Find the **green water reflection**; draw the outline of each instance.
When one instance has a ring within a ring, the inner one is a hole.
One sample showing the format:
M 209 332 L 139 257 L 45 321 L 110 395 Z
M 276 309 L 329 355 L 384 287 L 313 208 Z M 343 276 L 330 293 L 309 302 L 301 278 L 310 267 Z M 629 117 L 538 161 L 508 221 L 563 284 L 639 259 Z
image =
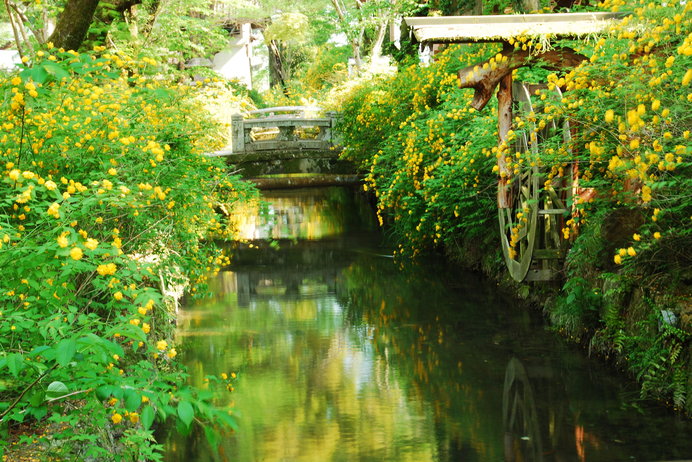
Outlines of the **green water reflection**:
M 188 307 L 181 314 L 178 325 L 182 354 L 195 383 L 202 384 L 205 374 L 238 373 L 235 390 L 218 396 L 219 401 L 236 407 L 240 430 L 222 441 L 215 456 L 199 431 L 186 438 L 172 435 L 167 444 L 167 462 L 223 461 L 599 461 L 684 459 L 692 457 L 691 425 L 640 403 L 632 405 L 636 389 L 547 333 L 536 319 L 474 274 L 460 273 L 435 260 L 401 267 L 378 247 L 378 235 L 347 233 L 317 242 L 282 242 L 281 247 L 241 248 L 233 266 L 212 282 L 214 298 Z
M 306 239 L 313 240 L 333 237 L 363 226 L 373 228 L 374 222 L 364 208 L 369 207 L 347 188 L 314 188 L 306 194 L 306 190 L 268 191 L 263 192 L 265 203 L 255 202 L 234 213 L 232 223 L 240 239 Z

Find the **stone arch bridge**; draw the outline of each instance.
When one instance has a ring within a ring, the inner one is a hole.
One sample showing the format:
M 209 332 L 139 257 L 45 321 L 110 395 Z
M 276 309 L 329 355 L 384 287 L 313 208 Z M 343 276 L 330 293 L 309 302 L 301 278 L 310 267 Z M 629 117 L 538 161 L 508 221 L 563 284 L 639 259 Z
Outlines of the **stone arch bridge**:
M 253 181 L 262 189 L 292 188 L 299 187 L 358 184 L 362 179 L 356 174 L 354 165 L 339 158 L 342 150 L 337 129 L 339 115 L 335 112 L 326 112 L 317 107 L 297 106 L 282 106 L 251 111 L 245 115 L 238 114 L 233 116 L 232 123 L 233 142 L 231 148 L 211 153 L 212 156 L 223 156 L 229 164 L 236 166 L 244 177 Z

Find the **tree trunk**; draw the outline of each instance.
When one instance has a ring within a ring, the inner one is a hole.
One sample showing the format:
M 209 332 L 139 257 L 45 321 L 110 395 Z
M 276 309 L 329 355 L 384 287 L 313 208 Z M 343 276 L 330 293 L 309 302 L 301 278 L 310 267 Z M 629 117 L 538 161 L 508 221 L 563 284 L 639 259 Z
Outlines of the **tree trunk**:
M 386 18 L 382 19 L 382 23 L 378 27 L 377 34 L 371 52 L 371 57 L 370 62 L 372 67 L 375 63 L 381 56 L 382 46 L 388 30 L 388 23 Z
M 364 34 L 364 30 L 362 27 L 357 38 L 353 38 L 349 39 L 353 52 L 353 57 L 355 61 L 355 65 L 356 69 L 360 69 L 361 65 L 361 48 L 362 38 Z M 345 9 L 340 0 L 330 0 L 335 9 L 340 20 L 344 24 L 346 24 L 346 14 Z M 360 4 L 357 0 L 357 4 L 360 5 Z
M 475 0 L 474 5 L 473 14 L 476 15 L 483 15 L 483 0 Z
M 68 0 L 67 4 L 58 19 L 55 30 L 47 40 L 51 42 L 57 47 L 72 50 L 77 50 L 84 40 L 92 21 L 99 0 Z
M 274 40 L 270 40 L 268 45 L 269 51 L 270 81 L 272 86 L 280 85 L 285 92 L 286 90 L 286 85 L 287 77 L 285 72 L 285 68 L 280 44 Z
M 14 13 L 10 6 L 8 0 L 5 0 L 5 5 L 13 33 L 15 41 L 16 47 L 20 56 L 24 56 L 21 39 L 19 31 L 19 27 L 21 26 L 21 23 L 15 19 Z
M 516 6 L 519 13 L 528 13 L 540 10 L 540 5 L 538 0 L 515 0 Z

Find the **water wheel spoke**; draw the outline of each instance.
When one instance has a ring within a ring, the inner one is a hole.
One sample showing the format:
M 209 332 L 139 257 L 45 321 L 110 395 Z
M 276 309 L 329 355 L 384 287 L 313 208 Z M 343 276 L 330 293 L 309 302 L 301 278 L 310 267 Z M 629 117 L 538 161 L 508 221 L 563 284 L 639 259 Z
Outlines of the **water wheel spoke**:
M 549 234 L 553 240 L 553 247 L 558 248 L 560 247 L 560 243 L 561 239 L 559 226 L 556 217 L 552 216 L 549 216 L 547 225 Z
M 560 198 L 554 188 L 549 188 L 548 187 L 547 192 L 551 200 L 554 207 L 552 208 L 561 209 L 566 209 L 564 201 Z

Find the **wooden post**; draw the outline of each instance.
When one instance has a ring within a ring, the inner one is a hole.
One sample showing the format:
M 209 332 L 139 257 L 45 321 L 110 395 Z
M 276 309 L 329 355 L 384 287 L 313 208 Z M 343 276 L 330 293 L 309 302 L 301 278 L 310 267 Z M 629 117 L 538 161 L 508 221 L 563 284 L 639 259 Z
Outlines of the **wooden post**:
M 500 81 L 497 95 L 498 105 L 498 137 L 500 146 L 503 142 L 507 142 L 507 135 L 512 126 L 512 72 L 508 72 Z M 509 208 L 512 199 L 508 185 L 511 173 L 505 161 L 506 153 L 499 153 L 498 160 L 498 171 L 499 175 L 497 203 L 499 208 Z
M 232 117 L 232 151 L 237 154 L 245 151 L 244 117 L 240 114 L 233 114 Z

